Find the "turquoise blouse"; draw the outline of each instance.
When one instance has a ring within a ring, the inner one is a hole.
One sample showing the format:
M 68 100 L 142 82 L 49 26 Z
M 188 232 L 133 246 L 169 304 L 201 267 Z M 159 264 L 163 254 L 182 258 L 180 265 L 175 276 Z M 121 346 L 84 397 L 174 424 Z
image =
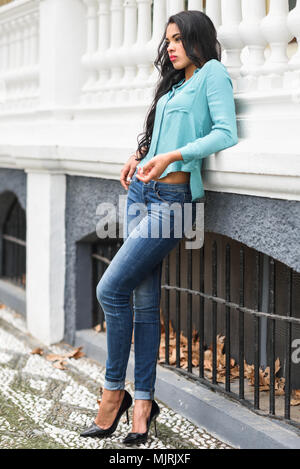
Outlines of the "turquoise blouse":
M 156 108 L 154 125 L 150 147 L 148 152 L 136 167 L 143 167 L 153 156 L 177 150 L 181 153 L 183 160 L 171 162 L 159 178 L 165 177 L 168 173 L 176 171 L 190 172 L 190 185 L 193 202 L 204 197 L 204 192 L 201 174 L 202 159 L 214 153 L 237 144 L 238 140 L 235 107 L 232 82 L 226 67 L 219 61 L 215 59 L 211 59 L 200 68 L 196 69 L 191 78 L 186 81 L 182 80 L 176 84 L 164 95 L 158 100 Z

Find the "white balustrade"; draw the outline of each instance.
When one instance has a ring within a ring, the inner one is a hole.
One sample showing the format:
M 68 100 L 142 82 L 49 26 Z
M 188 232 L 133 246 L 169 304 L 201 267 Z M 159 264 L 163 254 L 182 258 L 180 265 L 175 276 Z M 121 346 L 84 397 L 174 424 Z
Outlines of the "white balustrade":
M 287 18 L 289 10 L 288 0 L 270 0 L 270 9 L 268 15 L 263 18 L 260 24 L 261 30 L 269 45 L 270 49 L 270 53 L 265 62 L 261 68 L 261 73 L 262 75 L 259 80 L 260 85 L 260 89 L 264 89 L 277 88 L 282 86 L 284 72 L 288 71 L 288 63 L 287 48 L 288 42 L 294 37 L 287 27 Z
M 158 78 L 158 72 L 154 66 L 157 51 L 168 17 L 185 9 L 204 11 L 214 23 L 222 49 L 222 60 L 232 77 L 235 91 L 240 92 L 258 91 L 264 93 L 271 88 L 294 88 L 300 85 L 300 49 L 298 45 L 300 36 L 300 0 L 298 0 L 293 10 L 289 12 L 288 0 L 270 0 L 269 14 L 266 14 L 266 2 L 262 0 L 206 0 L 205 4 L 202 0 L 161 0 L 81 0 L 86 12 L 86 30 L 85 51 L 81 59 L 81 66 L 86 78 L 82 86 L 79 104 L 96 107 L 122 102 L 148 101 L 151 97 Z M 33 106 L 38 103 L 39 95 L 39 3 L 44 0 L 18 0 L 0 9 L 0 112 Z M 288 44 L 293 37 L 297 38 L 293 50 Z
M 25 0 L 17 2 L 13 2 L 0 9 L 0 46 L 1 50 L 0 55 L 0 84 L 1 82 L 0 112 L 14 111 L 18 109 L 31 108 L 37 105 L 39 96 L 39 51 L 38 47 L 39 37 L 39 2 L 36 0 Z M 1 17 L 2 10 L 5 14 Z

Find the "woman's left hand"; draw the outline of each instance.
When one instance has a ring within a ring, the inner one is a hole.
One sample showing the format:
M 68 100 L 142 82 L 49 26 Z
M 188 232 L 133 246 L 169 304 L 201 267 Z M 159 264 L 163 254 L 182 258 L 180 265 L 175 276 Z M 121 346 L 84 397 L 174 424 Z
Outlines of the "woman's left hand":
M 161 175 L 170 163 L 170 159 L 166 156 L 168 155 L 160 154 L 155 156 L 147 163 L 143 167 L 139 167 L 137 172 L 136 177 L 143 182 L 147 183 L 151 180 L 157 180 Z

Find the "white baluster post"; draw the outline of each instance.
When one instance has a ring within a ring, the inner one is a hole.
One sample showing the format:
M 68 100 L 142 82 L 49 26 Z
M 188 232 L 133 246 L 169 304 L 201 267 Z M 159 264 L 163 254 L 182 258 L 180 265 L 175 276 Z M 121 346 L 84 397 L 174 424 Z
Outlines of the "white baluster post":
M 83 2 L 86 7 L 86 50 L 84 54 L 81 59 L 81 63 L 86 71 L 88 78 L 84 84 L 82 88 L 83 96 L 83 101 L 85 101 L 85 94 L 88 98 L 89 91 L 92 90 L 97 80 L 98 76 L 96 68 L 94 61 L 94 55 L 97 51 L 98 29 L 98 21 L 97 14 L 98 4 L 98 0 L 83 0 Z
M 184 10 L 184 0 L 168 0 L 167 7 L 167 13 L 168 17 L 179 12 Z
M 217 31 L 221 23 L 221 5 L 220 0 L 206 0 L 206 13 L 212 21 Z
M 154 0 L 153 9 L 153 31 L 151 40 L 149 45 L 149 49 L 150 53 L 149 58 L 150 62 L 153 63 L 157 56 L 158 46 L 163 36 L 164 31 L 166 23 L 166 0 Z M 158 70 L 153 66 L 153 71 L 148 81 L 150 86 L 147 93 L 147 98 L 152 99 L 153 88 L 152 87 L 156 85 L 159 75 Z
M 260 0 L 242 0 L 242 15 L 243 19 L 239 26 L 239 31 L 242 39 L 248 50 L 248 54 L 243 56 L 243 64 L 240 71 L 243 78 L 239 81 L 240 85 L 240 90 L 244 89 L 245 90 L 255 89 L 257 85 L 257 78 L 261 72 L 261 68 L 265 61 L 264 54 L 264 50 L 267 44 L 267 42 L 260 29 L 260 23 L 266 14 L 266 5 Z
M 96 53 L 94 55 L 94 62 L 96 69 L 98 72 L 98 80 L 93 85 L 89 87 L 90 93 L 88 98 L 90 102 L 94 102 L 95 106 L 99 102 L 104 99 L 107 86 L 110 76 L 110 68 L 109 59 L 107 55 L 107 51 L 110 46 L 110 33 L 111 25 L 110 14 L 111 16 L 110 7 L 110 0 L 99 0 L 98 17 L 98 44 Z
M 188 10 L 196 10 L 203 11 L 203 0 L 189 0 L 188 3 Z
M 137 67 L 137 75 L 133 85 L 135 87 L 138 89 L 143 89 L 147 86 L 147 82 L 152 71 L 152 66 L 149 60 L 149 47 L 151 36 L 151 6 L 152 0 L 137 0 L 138 11 L 137 40 L 133 47 L 134 55 Z M 139 92 L 137 89 L 137 95 Z
M 218 30 L 218 37 L 224 49 L 222 55 L 222 60 L 233 78 L 240 76 L 241 60 L 241 51 L 243 47 L 243 43 L 239 31 L 239 26 L 242 19 L 240 0 L 221 0 L 222 24 Z M 224 61 L 223 59 L 224 50 L 226 54 L 226 58 Z
M 123 10 L 123 0 L 111 0 L 111 5 L 110 9 L 111 13 L 110 32 L 110 48 L 107 50 L 105 55 L 108 62 L 111 73 L 111 77 L 105 88 L 108 92 L 105 97 L 110 101 L 114 101 L 117 97 L 116 92 L 120 87 L 120 81 L 123 75 L 123 68 L 120 62 L 120 57 L 119 50 L 121 47 L 123 39 L 123 29 L 124 25 Z
M 119 51 L 119 63 L 123 66 L 124 70 L 124 74 L 121 83 L 122 92 L 120 94 L 120 100 L 128 100 L 130 94 L 129 90 L 131 89 L 132 83 L 136 76 L 136 71 L 137 71 L 135 58 L 134 57 L 134 52 L 132 51 L 132 47 L 137 39 L 137 5 L 136 0 L 126 0 L 124 3 L 124 37 L 122 46 Z
M 262 33 L 270 45 L 271 52 L 264 64 L 261 70 L 263 74 L 267 75 L 268 79 L 260 78 L 261 88 L 265 89 L 282 86 L 284 72 L 288 70 L 288 59 L 286 51 L 288 42 L 292 39 L 293 35 L 289 30 L 287 24 L 287 16 L 289 11 L 288 0 L 270 0 L 270 9 L 268 14 L 260 23 Z
M 296 52 L 289 61 L 289 68 L 292 69 L 300 69 L 300 1 L 298 0 L 297 1 L 297 3 L 294 9 L 293 9 L 289 12 L 287 20 L 287 24 L 289 29 L 297 40 L 298 47 Z

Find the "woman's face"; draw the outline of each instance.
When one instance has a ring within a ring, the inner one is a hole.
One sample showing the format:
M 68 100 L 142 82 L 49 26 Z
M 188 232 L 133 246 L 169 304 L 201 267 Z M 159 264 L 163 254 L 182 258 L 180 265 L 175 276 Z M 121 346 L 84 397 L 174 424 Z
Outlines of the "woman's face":
M 170 23 L 167 28 L 166 33 L 166 37 L 165 39 L 170 60 L 176 70 L 186 69 L 188 67 L 193 66 L 190 68 L 196 68 L 195 66 L 187 56 L 181 40 L 181 35 L 180 31 L 178 27 L 175 23 Z

